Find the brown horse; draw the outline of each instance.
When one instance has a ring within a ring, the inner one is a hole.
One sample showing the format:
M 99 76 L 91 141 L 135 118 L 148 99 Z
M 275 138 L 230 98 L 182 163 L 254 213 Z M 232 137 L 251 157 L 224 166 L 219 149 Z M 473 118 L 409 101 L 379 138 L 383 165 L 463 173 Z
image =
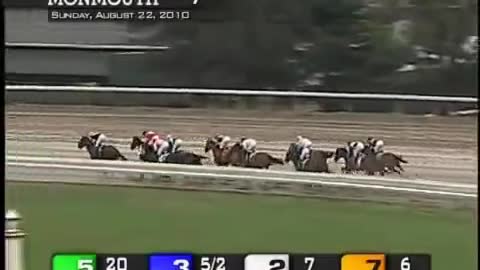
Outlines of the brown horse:
M 235 143 L 230 150 L 231 160 L 233 156 L 233 163 L 238 163 L 238 166 L 250 168 L 267 169 L 271 166 L 275 164 L 283 165 L 284 164 L 283 160 L 274 157 L 267 153 L 263 152 L 257 152 L 253 154 L 250 158 L 247 158 L 247 152 L 239 143 Z
M 163 163 L 181 164 L 192 165 L 202 165 L 201 159 L 209 159 L 207 157 L 184 151 L 178 151 L 168 154 Z M 134 136 L 130 145 L 130 149 L 133 150 L 140 147 L 139 159 L 143 161 L 148 162 L 158 162 L 158 155 L 154 152 L 152 147 L 147 146 L 138 136 Z
M 401 163 L 409 163 L 402 157 L 389 152 L 383 153 L 377 155 L 368 147 L 364 152 L 364 157 L 361 163 L 361 169 L 364 169 L 367 173 L 371 175 L 380 170 L 379 168 L 382 167 L 385 172 L 385 168 L 386 169 L 391 172 L 395 172 L 399 174 L 404 171 L 403 166 L 402 168 Z M 383 175 L 382 173 L 379 174 Z
M 330 171 L 327 164 L 327 159 L 333 157 L 334 153 L 330 151 L 312 150 L 310 158 L 303 167 L 299 158 L 299 153 L 297 147 L 295 143 L 291 143 L 287 151 L 285 158 L 286 162 L 292 161 L 297 171 L 316 172 L 325 172 L 329 173 Z
M 113 146 L 109 145 L 104 145 L 101 150 L 102 151 L 97 151 L 97 148 L 89 137 L 85 136 L 82 136 L 78 142 L 77 145 L 79 149 L 81 149 L 85 147 L 90 156 L 91 159 L 112 160 L 127 160 L 127 158 L 120 153 L 118 149 Z
M 231 147 L 226 147 L 223 149 L 221 149 L 219 144 L 216 140 L 212 138 L 208 138 L 206 142 L 204 150 L 205 150 L 205 153 L 212 151 L 214 159 L 214 163 L 218 166 L 227 166 L 231 164 Z

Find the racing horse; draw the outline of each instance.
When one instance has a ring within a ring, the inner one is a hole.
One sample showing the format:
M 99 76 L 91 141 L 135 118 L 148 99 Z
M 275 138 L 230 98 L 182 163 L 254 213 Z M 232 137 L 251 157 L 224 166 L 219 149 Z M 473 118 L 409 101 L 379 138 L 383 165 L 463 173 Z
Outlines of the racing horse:
M 227 166 L 231 164 L 232 154 L 231 149 L 232 151 L 232 146 L 228 146 L 223 149 L 220 148 L 220 144 L 213 138 L 208 138 L 206 141 L 204 149 L 205 153 L 212 151 L 215 165 L 220 166 Z M 239 162 L 236 161 L 233 163 L 238 166 Z M 238 160 L 240 158 L 235 156 L 235 160 Z
M 401 174 L 404 170 L 400 163 L 409 163 L 402 157 L 398 155 L 388 152 L 379 154 L 375 154 L 371 148 L 366 148 L 362 154 L 363 156 L 360 165 L 360 169 L 365 170 L 367 174 L 372 175 L 376 172 L 380 172 L 380 175 L 385 175 L 382 173 L 386 171 L 395 172 Z M 382 168 L 383 172 L 380 171 L 380 168 Z
M 263 152 L 256 152 L 247 160 L 247 151 L 237 142 L 231 147 L 230 152 L 231 157 L 235 157 L 237 159 L 232 163 L 238 162 L 238 166 L 250 168 L 267 169 L 272 165 L 277 164 L 283 165 L 284 164 L 283 160 L 274 157 L 267 153 Z
M 181 164 L 194 165 L 202 165 L 202 160 L 209 158 L 204 156 L 193 153 L 185 151 L 176 151 L 176 152 L 168 154 L 163 163 Z M 135 151 L 136 147 L 140 149 L 139 153 L 139 157 L 141 161 L 148 162 L 153 162 L 158 163 L 158 155 L 151 146 L 146 145 L 139 136 L 133 136 L 132 141 L 130 145 L 130 149 Z
M 312 150 L 310 156 L 309 161 L 308 159 L 303 167 L 300 160 L 299 161 L 299 156 L 297 147 L 295 143 L 291 143 L 286 153 L 285 158 L 285 162 L 289 162 L 292 161 L 296 170 L 298 171 L 313 172 L 323 172 L 330 173 L 327 163 L 327 159 L 333 157 L 334 153 L 330 151 L 316 150 Z
M 100 155 L 98 155 L 98 151 L 93 142 L 90 138 L 86 136 L 82 136 L 78 142 L 78 148 L 81 149 L 85 147 L 90 156 L 91 159 L 112 160 L 127 160 L 127 158 L 121 154 L 117 148 L 113 146 L 109 145 L 106 145 L 102 146 L 102 150 L 100 151 Z

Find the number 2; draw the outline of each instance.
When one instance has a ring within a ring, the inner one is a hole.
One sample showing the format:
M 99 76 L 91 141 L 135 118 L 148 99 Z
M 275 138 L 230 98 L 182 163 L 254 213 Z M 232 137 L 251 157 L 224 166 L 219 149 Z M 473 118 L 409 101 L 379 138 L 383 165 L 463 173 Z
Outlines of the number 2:
M 366 263 L 374 264 L 372 270 L 378 270 L 381 263 L 381 260 L 366 260 Z
M 307 270 L 312 270 L 313 264 L 314 266 L 314 261 L 315 261 L 314 257 L 305 257 L 304 260 L 304 262 L 307 266 Z
M 270 270 L 280 270 L 284 269 L 286 265 L 284 260 L 276 259 L 270 261 L 269 265 L 270 267 L 271 265 Z
M 173 264 L 174 265 L 179 267 L 179 270 L 189 270 L 189 261 L 184 259 L 178 259 L 174 261 Z

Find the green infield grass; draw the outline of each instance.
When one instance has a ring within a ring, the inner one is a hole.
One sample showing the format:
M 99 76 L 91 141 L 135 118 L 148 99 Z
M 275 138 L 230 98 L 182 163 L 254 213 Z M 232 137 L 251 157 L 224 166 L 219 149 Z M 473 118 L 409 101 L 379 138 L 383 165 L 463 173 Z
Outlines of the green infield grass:
M 28 234 L 27 245 L 27 270 L 48 270 L 53 252 L 96 252 L 113 253 L 117 252 L 140 253 L 167 251 L 216 252 L 306 252 L 325 253 L 355 251 L 430 253 L 433 257 L 433 270 L 476 269 L 476 226 L 472 213 L 468 211 L 433 209 L 423 209 L 368 203 L 345 202 L 272 196 L 242 195 L 223 193 L 187 192 L 153 189 L 84 186 L 49 184 L 10 184 L 6 184 L 6 207 L 18 209 L 24 217 L 25 228 Z

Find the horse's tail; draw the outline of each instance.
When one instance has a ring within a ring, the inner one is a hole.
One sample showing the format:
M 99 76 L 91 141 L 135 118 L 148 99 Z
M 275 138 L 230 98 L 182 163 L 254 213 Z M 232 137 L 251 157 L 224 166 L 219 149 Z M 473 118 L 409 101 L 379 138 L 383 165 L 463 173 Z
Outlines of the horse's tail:
M 120 153 L 120 152 L 117 148 L 112 146 L 115 151 L 117 152 L 118 158 L 120 160 L 128 160 L 124 155 Z
M 397 160 L 403 163 L 407 163 L 409 162 L 405 160 L 405 158 L 404 160 L 402 156 L 398 155 L 394 155 Z
M 283 165 L 284 163 L 284 161 L 282 159 L 276 158 L 272 156 L 269 156 L 270 161 L 274 164 L 278 164 Z

